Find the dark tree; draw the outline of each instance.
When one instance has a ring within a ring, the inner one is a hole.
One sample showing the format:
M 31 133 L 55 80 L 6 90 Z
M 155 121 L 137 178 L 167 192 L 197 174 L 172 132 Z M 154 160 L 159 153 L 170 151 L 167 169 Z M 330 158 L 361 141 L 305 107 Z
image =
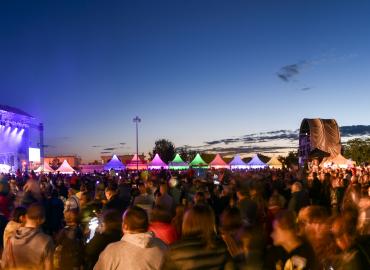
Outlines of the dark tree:
M 347 141 L 344 147 L 344 155 L 346 158 L 350 158 L 355 161 L 359 164 L 368 163 L 370 162 L 370 138 L 361 139 L 359 138 L 358 138 Z
M 159 154 L 159 155 L 164 162 L 167 163 L 171 161 L 172 161 L 175 156 L 175 148 L 174 144 L 170 141 L 166 139 L 160 139 L 155 142 L 155 145 L 151 154 L 152 159 L 153 158 L 155 154 Z
M 191 162 L 195 157 L 196 155 L 196 151 L 193 150 L 189 150 L 185 147 L 178 147 L 180 148 L 176 148 L 176 152 L 180 155 L 183 160 L 187 162 Z

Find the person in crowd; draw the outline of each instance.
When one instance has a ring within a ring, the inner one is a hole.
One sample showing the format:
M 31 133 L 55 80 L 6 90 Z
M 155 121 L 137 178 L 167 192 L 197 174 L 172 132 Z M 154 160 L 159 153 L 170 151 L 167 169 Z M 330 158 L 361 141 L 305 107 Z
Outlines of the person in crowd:
M 346 211 L 336 217 L 333 223 L 332 230 L 335 240 L 335 242 L 339 248 L 342 252 L 341 255 L 338 269 L 343 270 L 351 270 L 370 269 L 370 242 L 369 237 L 365 237 L 365 241 L 361 241 L 358 232 L 356 228 L 357 224 L 357 217 L 358 213 L 352 209 L 347 211 Z
M 256 223 L 257 221 L 257 206 L 256 202 L 255 202 L 249 198 L 249 192 L 247 188 L 239 188 L 236 193 L 238 200 L 237 205 L 240 210 L 240 213 L 244 223 L 247 225 L 252 225 Z
M 229 252 L 232 257 L 236 260 L 240 259 L 240 258 L 243 253 L 241 238 L 241 234 L 243 229 L 243 221 L 242 217 L 241 212 L 238 208 L 234 207 L 225 209 L 220 218 L 220 234 L 222 238 L 226 244 Z
M 73 210 L 77 210 L 78 212 L 80 208 L 80 204 L 79 199 L 76 195 L 76 191 L 72 188 L 69 188 L 68 191 L 68 198 L 65 203 L 64 211 Z
M 45 222 L 43 225 L 44 230 L 48 233 L 53 236 L 61 229 L 63 228 L 63 223 L 64 215 L 63 213 L 64 209 L 64 205 L 63 201 L 59 198 L 57 190 L 53 189 L 46 199 L 44 203 L 45 211 L 46 219 L 45 217 Z
M 277 260 L 275 263 L 276 269 L 303 269 L 301 270 L 317 269 L 316 258 L 311 246 L 300 238 L 298 234 L 298 228 L 296 222 L 296 217 L 293 211 L 284 210 L 276 215 L 275 220 L 273 224 L 273 231 L 271 236 L 273 240 L 273 244 L 276 246 L 280 246 L 283 248 L 284 252 Z
M 183 205 L 178 205 L 176 208 L 176 213 L 174 217 L 172 219 L 171 223 L 175 229 L 177 233 L 177 238 L 180 239 L 182 234 L 182 228 L 183 218 L 185 211 L 185 206 Z
M 153 236 L 152 232 L 148 232 L 149 223 L 148 216 L 145 210 L 134 205 L 126 210 L 123 216 L 122 226 L 123 236 L 120 241 L 108 245 L 100 255 L 98 260 L 93 270 L 150 270 L 161 269 L 164 257 L 167 247 L 161 240 Z
M 148 230 L 154 233 L 154 235 L 168 245 L 169 245 L 177 241 L 178 237 L 178 235 L 175 228 L 171 223 L 171 215 L 165 210 L 157 206 L 152 210 L 150 218 L 150 223 L 149 228 Z
M 298 215 L 297 219 L 298 223 L 299 235 L 309 243 L 312 247 L 315 253 L 317 260 L 318 265 L 320 269 L 329 269 L 336 264 L 337 256 L 339 251 L 335 244 L 335 240 L 332 235 L 331 230 L 332 221 L 329 215 L 329 211 L 324 207 L 316 205 L 312 205 L 301 209 Z
M 318 176 L 317 172 L 313 172 L 311 181 L 309 181 L 309 193 L 311 201 L 311 204 L 316 205 L 320 204 L 320 200 L 321 188 L 322 185 L 319 179 L 318 180 Z
M 168 187 L 166 182 L 164 182 L 160 184 L 159 194 L 156 199 L 155 201 L 155 205 L 161 207 L 161 208 L 166 210 L 167 212 L 171 214 L 171 218 L 175 213 L 175 210 L 176 206 L 174 201 L 172 197 L 168 194 Z
M 40 227 L 45 220 L 44 208 L 39 203 L 34 203 L 29 206 L 27 210 L 25 225 L 19 228 L 14 235 L 10 237 L 7 243 L 6 248 L 3 253 L 1 262 L 3 269 L 12 269 L 16 268 L 21 269 L 40 270 L 38 269 L 53 270 L 53 258 L 54 246 L 52 238 L 42 232 Z
M 100 232 L 96 233 L 92 239 L 86 244 L 85 253 L 85 270 L 93 269 L 93 268 L 97 261 L 100 253 L 111 243 L 116 242 L 120 240 L 122 236 L 121 223 L 121 214 L 114 210 L 105 210 L 102 214 L 102 227 Z
M 244 227 L 240 236 L 240 240 L 242 244 L 242 256 L 237 262 L 237 269 L 246 270 L 262 270 L 264 265 L 264 254 L 266 242 L 266 236 L 261 228 L 255 227 Z
M 134 198 L 133 204 L 134 206 L 138 206 L 142 208 L 147 211 L 149 217 L 154 204 L 154 197 L 153 195 L 148 193 L 144 183 L 140 182 L 138 185 L 139 195 Z
M 15 208 L 12 212 L 12 217 L 10 221 L 7 224 L 4 231 L 3 238 L 3 246 L 5 250 L 6 248 L 6 244 L 11 236 L 15 234 L 16 230 L 18 229 L 25 224 L 26 208 L 21 206 Z
M 288 210 L 292 211 L 298 214 L 299 210 L 304 207 L 309 205 L 310 204 L 309 199 L 309 197 L 307 193 L 303 188 L 302 184 L 301 183 L 297 181 L 292 184 L 291 188 L 291 192 L 292 194 L 288 204 Z
M 170 246 L 169 252 L 166 254 L 163 269 L 165 270 L 169 269 L 173 270 L 178 269 L 233 269 L 233 262 L 225 244 L 217 237 L 216 232 L 215 217 L 211 208 L 206 205 L 195 205 L 185 213 L 182 228 L 182 239 Z
M 83 265 L 83 259 L 84 239 L 83 232 L 79 224 L 79 214 L 77 209 L 71 209 L 64 212 L 64 216 L 66 225 L 56 236 L 56 247 L 54 255 L 54 268 L 57 270 L 76 270 L 80 269 Z
M 105 189 L 105 197 L 107 198 L 107 202 L 106 203 L 103 207 L 103 211 L 106 210 L 114 210 L 121 214 L 123 214 L 124 210 L 124 204 L 120 197 L 119 196 L 118 191 L 118 187 L 116 183 L 111 181 Z

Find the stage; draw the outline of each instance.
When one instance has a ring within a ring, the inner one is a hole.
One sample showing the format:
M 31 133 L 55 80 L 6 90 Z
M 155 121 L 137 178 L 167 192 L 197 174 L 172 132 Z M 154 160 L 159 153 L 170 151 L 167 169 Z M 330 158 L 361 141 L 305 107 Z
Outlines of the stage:
M 43 163 L 43 124 L 38 122 L 36 118 L 21 110 L 16 108 L 4 105 L 0 105 L 0 173 L 13 173 L 18 170 L 25 171 L 33 168 Z

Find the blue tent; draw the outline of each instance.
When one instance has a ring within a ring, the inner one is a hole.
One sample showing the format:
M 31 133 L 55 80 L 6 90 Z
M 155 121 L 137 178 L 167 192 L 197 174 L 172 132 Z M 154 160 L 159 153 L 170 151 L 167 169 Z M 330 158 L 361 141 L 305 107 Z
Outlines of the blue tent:
M 248 168 L 247 164 L 243 161 L 239 155 L 236 155 L 233 160 L 229 163 L 230 167 L 232 170 L 237 169 L 246 169 Z
M 120 161 L 116 155 L 113 155 L 112 159 L 104 166 L 104 170 L 109 170 L 113 169 L 117 171 L 118 170 L 125 170 L 126 168 L 124 164 Z
M 268 165 L 260 160 L 257 154 L 255 154 L 251 160 L 247 163 L 248 168 L 255 169 L 262 169 L 268 167 Z

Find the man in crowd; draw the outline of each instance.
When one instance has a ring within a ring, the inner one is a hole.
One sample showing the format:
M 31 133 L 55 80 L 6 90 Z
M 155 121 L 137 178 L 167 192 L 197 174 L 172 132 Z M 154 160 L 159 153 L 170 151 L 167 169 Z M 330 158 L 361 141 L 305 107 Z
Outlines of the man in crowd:
M 160 240 L 154 237 L 152 233 L 148 232 L 149 221 L 146 211 L 139 207 L 134 206 L 125 211 L 123 217 L 122 230 L 124 235 L 120 241 L 109 245 L 107 247 L 100 255 L 98 261 L 93 270 L 152 270 L 161 268 L 167 246 Z
M 42 269 L 46 270 L 53 269 L 53 259 L 54 245 L 51 237 L 41 232 L 40 226 L 44 223 L 45 216 L 43 207 L 39 204 L 36 203 L 29 206 L 26 215 L 26 221 L 24 227 L 21 227 L 17 230 L 15 235 L 9 238 L 6 250 L 4 250 L 2 258 L 2 267 L 6 269 L 26 269 L 35 270 Z
M 316 269 L 316 261 L 315 257 L 314 252 L 311 247 L 306 243 L 301 240 L 298 235 L 298 228 L 296 222 L 296 217 L 293 211 L 284 210 L 278 213 L 275 218 L 273 225 L 273 231 L 271 235 L 274 245 L 283 247 L 284 251 L 279 257 L 275 264 L 277 269 L 302 269 L 300 270 Z

